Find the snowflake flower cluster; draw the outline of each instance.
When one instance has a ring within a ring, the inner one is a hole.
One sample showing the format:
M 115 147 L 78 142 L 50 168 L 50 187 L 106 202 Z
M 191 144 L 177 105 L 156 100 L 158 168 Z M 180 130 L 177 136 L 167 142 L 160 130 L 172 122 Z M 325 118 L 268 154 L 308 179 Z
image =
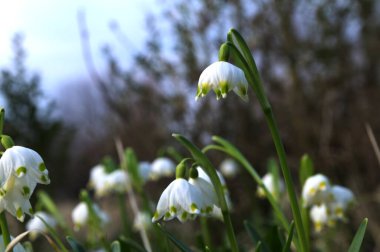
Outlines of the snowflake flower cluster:
M 104 165 L 97 165 L 91 169 L 89 185 L 95 190 L 95 194 L 99 197 L 103 196 L 108 195 L 113 192 L 125 192 L 128 188 L 129 178 L 126 172 L 120 169 L 118 169 L 108 173 Z
M 309 177 L 305 182 L 303 187 L 302 196 L 304 207 L 310 207 L 310 217 L 314 225 L 315 231 L 319 232 L 326 226 L 334 226 L 337 221 L 346 221 L 346 213 L 350 206 L 354 203 L 355 197 L 351 190 L 345 187 L 337 185 L 331 185 L 329 179 L 325 176 L 321 174 L 316 174 L 316 175 Z
M 182 222 L 195 219 L 198 216 L 209 216 L 220 217 L 220 207 L 216 193 L 210 179 L 206 173 L 200 166 L 193 170 L 193 173 L 188 180 L 179 176 L 172 182 L 168 186 L 163 192 L 158 202 L 155 214 L 152 219 L 153 222 L 157 222 L 163 218 L 165 221 L 174 219 L 175 218 Z M 225 181 L 221 174 L 218 171 L 219 178 L 223 187 L 226 188 Z M 225 192 L 226 201 L 230 202 L 227 189 Z

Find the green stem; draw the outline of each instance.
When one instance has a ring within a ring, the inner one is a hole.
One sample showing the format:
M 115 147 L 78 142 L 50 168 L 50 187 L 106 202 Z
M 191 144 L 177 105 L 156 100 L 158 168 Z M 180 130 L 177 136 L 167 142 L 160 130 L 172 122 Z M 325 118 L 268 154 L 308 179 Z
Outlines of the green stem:
M 120 214 L 122 222 L 124 233 L 125 237 L 130 237 L 131 234 L 130 231 L 129 227 L 130 225 L 127 215 L 127 211 L 125 201 L 125 194 L 123 193 L 118 193 L 117 197 L 118 197 L 120 212 Z
M 189 150 L 194 158 L 205 171 L 209 177 L 214 187 L 215 191 L 217 195 L 224 221 L 230 243 L 231 249 L 232 252 L 237 252 L 239 251 L 232 223 L 224 193 L 224 189 L 217 174 L 215 169 L 209 160 L 201 150 L 200 150 L 193 144 L 187 139 L 181 135 L 177 134 L 173 134 L 173 136 Z
M 271 108 L 264 111 L 265 116 L 271 133 L 280 162 L 280 164 L 284 178 L 292 210 L 293 215 L 297 229 L 297 233 L 300 238 L 303 247 L 303 251 L 309 251 L 308 244 L 304 228 L 298 203 L 297 198 L 293 184 L 292 178 L 287 164 L 286 155 L 282 141 L 280 137 L 277 125 L 272 112 Z
M 2 233 L 2 235 L 5 249 L 7 247 L 11 240 L 9 231 L 8 226 L 8 224 L 6 218 L 4 210 L 0 215 L 0 225 Z
M 300 238 L 302 246 L 301 251 L 309 251 L 309 247 L 308 242 L 302 221 L 300 210 L 298 204 L 294 186 L 286 160 L 286 154 L 273 113 L 272 109 L 263 87 L 260 76 L 258 72 L 256 64 L 248 47 L 248 46 L 242 37 L 237 31 L 232 29 L 230 32 L 236 40 L 241 50 L 239 50 L 231 40 L 226 43 L 230 46 L 232 55 L 235 56 L 237 61 L 241 66 L 246 76 L 248 82 L 254 91 L 264 113 L 268 126 L 270 130 L 280 163 L 286 186 L 290 201 L 293 216 L 298 235 Z
M 207 246 L 210 251 L 214 251 L 211 240 L 211 238 L 208 226 L 207 219 L 206 217 L 201 217 L 200 220 L 201 226 L 201 230 L 203 239 L 205 246 Z
M 227 141 L 223 140 L 219 137 L 213 136 L 213 140 L 221 144 L 223 143 L 224 145 L 223 147 L 218 145 L 209 145 L 203 149 L 203 152 L 213 149 L 214 150 L 218 150 L 227 154 L 236 159 L 248 172 L 257 183 L 264 191 L 267 198 L 273 208 L 275 214 L 285 230 L 289 233 L 290 226 L 283 212 L 282 211 L 280 206 L 275 198 L 271 192 L 267 188 L 263 182 L 261 178 L 245 157 L 239 152 L 237 152 L 237 149 L 233 148 Z M 225 145 L 228 144 L 228 147 Z

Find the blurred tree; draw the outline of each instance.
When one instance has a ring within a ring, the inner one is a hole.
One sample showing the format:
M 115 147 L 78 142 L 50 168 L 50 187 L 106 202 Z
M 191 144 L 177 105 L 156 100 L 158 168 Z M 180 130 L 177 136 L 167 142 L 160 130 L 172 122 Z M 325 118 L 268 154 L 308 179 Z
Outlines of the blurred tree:
M 22 34 L 16 34 L 13 39 L 14 60 L 12 69 L 2 69 L 0 79 L 0 92 L 5 103 L 4 107 L 6 112 L 4 129 L 4 133 L 10 135 L 13 139 L 15 144 L 25 146 L 38 152 L 43 158 L 50 172 L 50 176 L 53 182 L 53 186 L 59 187 L 63 180 L 54 180 L 63 174 L 65 165 L 67 149 L 70 139 L 68 136 L 69 130 L 63 127 L 61 121 L 53 116 L 55 105 L 45 97 L 40 86 L 40 79 L 38 75 L 29 73 L 25 66 L 25 61 L 26 55 L 22 46 L 23 38 Z

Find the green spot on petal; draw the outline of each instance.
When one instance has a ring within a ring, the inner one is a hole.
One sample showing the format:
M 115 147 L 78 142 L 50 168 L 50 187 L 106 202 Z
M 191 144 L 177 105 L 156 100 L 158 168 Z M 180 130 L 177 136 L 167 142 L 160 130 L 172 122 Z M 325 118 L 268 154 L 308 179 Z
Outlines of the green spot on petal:
M 183 212 L 181 215 L 181 219 L 184 220 L 186 220 L 188 214 L 186 213 L 188 212 Z
M 195 212 L 199 209 L 195 203 L 192 203 L 190 207 L 192 212 Z
M 46 170 L 46 167 L 44 163 L 41 163 L 38 168 L 41 172 L 42 172 Z
M 4 189 L 0 189 L 0 195 L 1 197 L 6 196 L 4 195 L 8 192 Z
M 41 177 L 40 178 L 43 183 L 45 183 L 49 182 L 49 180 L 47 176 L 45 175 L 41 175 Z
M 18 208 L 16 212 L 16 216 L 18 219 L 22 218 L 23 214 L 22 209 L 20 208 Z
M 176 207 L 172 206 L 171 208 L 170 206 L 170 212 L 174 213 L 175 215 L 177 211 Z
M 22 189 L 22 193 L 25 197 L 26 196 L 30 194 L 30 188 L 28 186 L 24 186 Z
M 16 172 L 17 176 L 20 176 L 22 174 L 26 174 L 27 172 L 27 168 L 23 166 L 22 166 L 18 168 L 17 168 Z
M 168 218 L 172 215 L 168 212 L 165 213 L 165 218 Z
M 206 207 L 206 213 L 211 213 L 213 209 L 211 206 L 207 206 L 209 207 Z

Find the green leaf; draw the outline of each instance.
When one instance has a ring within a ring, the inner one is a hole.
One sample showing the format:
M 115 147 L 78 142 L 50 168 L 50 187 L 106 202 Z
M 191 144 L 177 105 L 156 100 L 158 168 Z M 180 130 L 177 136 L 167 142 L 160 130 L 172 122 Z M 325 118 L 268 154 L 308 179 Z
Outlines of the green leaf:
M 350 246 L 348 250 L 348 252 L 359 252 L 365 233 L 368 221 L 368 218 L 364 218 L 364 219 L 361 223 L 356 233 Z
M 256 246 L 255 251 L 256 252 L 261 252 L 262 250 L 261 251 L 262 246 L 261 248 L 262 244 L 262 243 L 263 242 L 259 241 Z
M 268 252 L 270 251 L 268 246 L 264 243 L 262 242 L 263 240 L 259 234 L 251 224 L 246 220 L 244 222 L 244 226 L 254 244 L 256 244 L 256 251 L 261 251 Z
M 119 241 L 114 241 L 113 243 L 112 241 L 111 247 L 111 251 L 114 252 L 121 252 L 121 248 L 120 243 Z
M 293 238 L 294 230 L 294 221 L 292 221 L 290 227 L 290 229 L 287 240 L 284 247 L 283 246 L 282 252 L 290 252 L 291 250 L 290 251 L 291 243 Z
M 313 162 L 308 154 L 304 154 L 301 159 L 300 164 L 299 178 L 301 187 L 304 184 L 308 177 L 312 176 L 314 172 L 314 167 Z
M 139 173 L 138 166 L 138 161 L 133 149 L 129 148 L 127 148 L 124 154 L 125 156 L 125 164 L 122 164 L 122 167 L 127 169 L 128 173 L 132 178 L 132 183 L 136 189 L 136 190 L 140 192 L 142 187 L 142 183 L 143 183 Z
M 78 242 L 73 238 L 69 236 L 67 236 L 66 239 L 74 252 L 86 252 L 85 248 Z
M 54 202 L 47 193 L 41 190 L 37 192 L 37 197 L 40 203 L 52 214 L 59 224 L 62 227 L 66 230 L 67 228 L 66 221 L 56 206 Z
M 176 238 L 169 232 L 162 228 L 160 224 L 156 224 L 156 225 L 161 232 L 165 234 L 168 239 L 181 251 L 184 252 L 192 252 L 192 250 L 186 246 L 186 245 Z
M 283 246 L 283 245 L 281 242 L 280 234 L 278 228 L 278 226 L 272 226 L 266 234 L 264 238 L 264 240 L 268 246 L 269 247 L 269 251 L 281 251 Z
M 275 214 L 282 226 L 286 231 L 289 231 L 289 224 L 287 219 L 280 206 L 272 194 L 268 190 L 265 186 L 261 178 L 257 172 L 254 168 L 235 146 L 226 140 L 218 136 L 213 136 L 211 139 L 222 146 L 214 145 L 210 145 L 205 148 L 204 151 L 212 149 L 217 150 L 224 152 L 228 154 L 239 162 L 248 172 L 256 182 L 260 186 L 262 187 L 266 194 L 267 198 L 271 205 L 273 209 Z
M 141 252 L 146 252 L 146 250 L 138 243 L 130 238 L 124 237 L 126 236 L 121 236 L 120 239 L 121 242 L 126 245 L 128 249 L 135 249 L 132 251 Z M 122 247 L 124 247 L 123 245 Z

